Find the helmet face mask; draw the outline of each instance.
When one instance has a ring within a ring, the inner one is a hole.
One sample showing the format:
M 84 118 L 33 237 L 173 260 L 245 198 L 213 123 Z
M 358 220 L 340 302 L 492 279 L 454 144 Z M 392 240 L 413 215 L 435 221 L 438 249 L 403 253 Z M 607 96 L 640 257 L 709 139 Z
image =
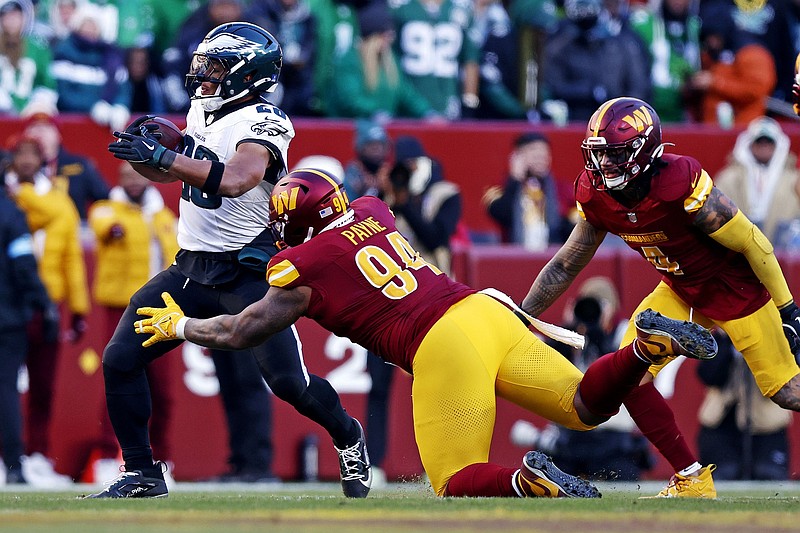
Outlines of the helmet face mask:
M 289 246 L 296 246 L 305 242 L 327 229 L 349 221 L 349 217 L 343 217 L 346 213 L 351 213 L 347 196 L 338 178 L 329 173 L 319 169 L 301 168 L 293 171 L 279 180 L 273 190 L 270 201 L 270 218 L 269 227 L 279 249 Z
M 600 106 L 590 119 L 582 146 L 585 168 L 592 174 L 592 184 L 599 190 L 620 190 L 651 168 L 652 164 L 662 155 L 664 147 L 661 141 L 661 127 L 659 117 L 650 105 L 639 99 L 623 97 L 611 100 Z
M 236 101 L 255 92 L 272 92 L 276 87 L 282 63 L 282 51 L 278 42 L 269 32 L 253 24 L 241 22 L 235 22 L 221 25 L 209 32 L 194 52 L 186 78 L 185 85 L 191 99 L 201 100 L 203 106 L 206 111 L 215 111 L 224 105 Z M 202 83 L 217 83 L 217 90 L 212 94 L 202 94 Z

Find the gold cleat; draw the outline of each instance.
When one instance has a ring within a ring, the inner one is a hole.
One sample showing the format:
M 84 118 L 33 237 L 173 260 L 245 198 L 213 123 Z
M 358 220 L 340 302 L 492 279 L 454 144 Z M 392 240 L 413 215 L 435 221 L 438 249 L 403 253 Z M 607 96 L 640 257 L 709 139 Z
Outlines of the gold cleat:
M 715 489 L 712 473 L 716 468 L 716 464 L 711 464 L 702 468 L 693 475 L 685 476 L 678 474 L 673 475 L 668 485 L 655 496 L 645 497 L 639 499 L 673 498 L 692 498 L 717 499 L 717 493 Z

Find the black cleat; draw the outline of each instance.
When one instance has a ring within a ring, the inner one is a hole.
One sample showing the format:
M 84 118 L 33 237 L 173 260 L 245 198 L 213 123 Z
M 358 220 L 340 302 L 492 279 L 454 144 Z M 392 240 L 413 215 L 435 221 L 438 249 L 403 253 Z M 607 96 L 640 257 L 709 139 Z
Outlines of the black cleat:
M 592 483 L 561 471 L 546 454 L 539 451 L 530 451 L 524 456 L 522 466 L 512 479 L 514 487 L 521 497 L 540 497 L 597 498 L 602 497 L 599 491 Z
M 709 331 L 698 324 L 686 321 L 672 319 L 650 309 L 645 309 L 634 319 L 638 338 L 634 341 L 637 354 L 653 363 L 659 363 L 667 356 L 682 356 L 693 359 L 704 360 L 712 359 L 716 356 L 718 349 L 716 341 Z
M 358 427 L 360 434 L 359 438 L 356 443 L 343 449 L 335 448 L 339 457 L 341 482 L 344 495 L 350 498 L 365 498 L 369 493 L 372 481 L 372 473 L 363 429 L 360 423 L 354 419 Z
M 96 498 L 156 498 L 168 496 L 168 489 L 163 477 L 163 473 L 159 472 L 157 477 L 147 477 L 139 470 L 133 471 L 124 471 L 115 479 L 101 492 L 84 496 L 82 497 L 87 499 Z M 154 466 L 161 468 L 164 463 L 158 462 Z

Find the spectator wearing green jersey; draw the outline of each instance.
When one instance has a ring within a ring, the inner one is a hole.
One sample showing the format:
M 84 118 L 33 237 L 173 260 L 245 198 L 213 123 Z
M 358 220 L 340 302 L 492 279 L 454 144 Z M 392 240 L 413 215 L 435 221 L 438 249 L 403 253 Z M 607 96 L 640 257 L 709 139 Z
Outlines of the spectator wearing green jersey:
M 435 111 L 450 120 L 474 117 L 480 102 L 478 95 L 479 76 L 480 32 L 474 27 L 472 2 L 465 0 L 389 0 L 396 33 L 395 49 L 400 60 L 401 69 L 418 92 L 425 95 Z
M 700 43 L 699 39 L 701 22 L 697 14 L 697 0 L 664 0 L 657 7 L 643 5 L 633 8 L 630 18 L 631 27 L 640 36 L 648 50 L 651 67 L 650 78 L 652 85 L 652 103 L 663 122 L 681 122 L 687 119 L 684 98 L 685 83 L 690 76 L 700 68 Z
M 359 32 L 357 13 L 358 8 L 366 4 L 367 0 L 308 0 L 308 6 L 316 20 L 316 56 L 313 73 L 314 95 L 311 108 L 319 115 L 331 115 L 330 88 L 338 73 L 334 71 L 334 61 L 350 51 L 355 45 L 355 40 Z
M 329 101 L 329 116 L 383 120 L 400 117 L 419 118 L 437 116 L 427 99 L 415 89 L 402 72 L 392 47 L 394 36 L 391 18 L 386 3 L 374 2 L 359 12 L 358 18 L 361 35 L 355 46 L 339 57 L 334 58 L 334 70 L 337 74 L 331 81 L 330 89 L 332 94 Z
M 30 32 L 33 22 L 33 7 L 29 0 L 0 0 L 0 81 L 0 113 L 16 115 L 32 113 L 33 109 L 51 111 L 55 110 L 58 97 L 55 88 L 55 82 L 49 73 L 52 57 L 47 44 L 31 36 Z

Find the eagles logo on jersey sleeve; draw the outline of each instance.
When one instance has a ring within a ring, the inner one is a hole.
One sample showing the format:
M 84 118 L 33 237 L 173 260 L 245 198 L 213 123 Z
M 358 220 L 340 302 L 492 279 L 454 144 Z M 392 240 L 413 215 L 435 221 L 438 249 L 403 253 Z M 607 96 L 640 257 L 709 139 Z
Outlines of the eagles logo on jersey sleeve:
M 238 146 L 244 142 L 253 142 L 261 144 L 270 150 L 276 161 L 268 170 L 265 179 L 273 183 L 287 171 L 288 147 L 295 134 L 295 130 L 288 116 L 280 109 L 263 98 L 232 110 L 206 114 L 200 105 L 194 101 L 187 117 L 187 132 L 194 140 L 197 145 L 203 146 L 202 153 L 186 154 L 191 157 L 213 159 L 207 152 L 213 153 L 216 159 L 224 163 L 233 156 Z

